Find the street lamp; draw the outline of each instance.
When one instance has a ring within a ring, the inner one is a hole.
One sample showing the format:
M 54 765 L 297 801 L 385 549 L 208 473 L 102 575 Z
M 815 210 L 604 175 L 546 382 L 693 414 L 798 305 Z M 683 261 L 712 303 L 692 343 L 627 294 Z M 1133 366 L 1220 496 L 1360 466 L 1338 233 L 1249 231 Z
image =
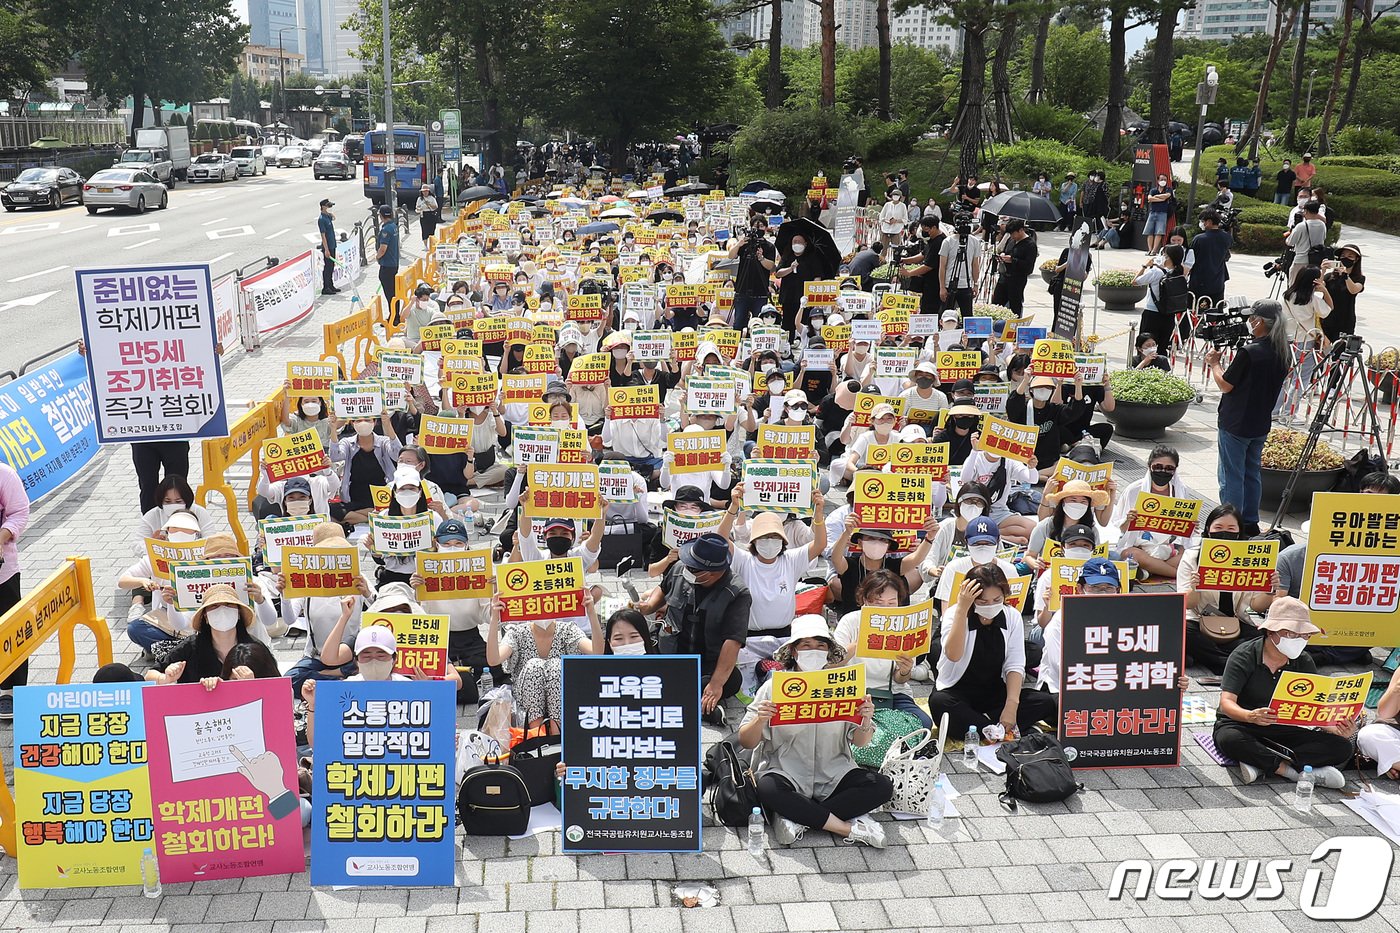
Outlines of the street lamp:
M 1214 65 L 1208 65 L 1204 80 L 1198 83 L 1196 95 L 1196 103 L 1200 107 L 1195 141 L 1187 206 L 1187 226 L 1191 221 L 1191 213 L 1193 209 L 1201 154 L 1204 121 L 1208 106 L 1216 101 L 1219 80 L 1217 71 Z
M 1311 100 L 1313 88 L 1313 82 L 1318 70 L 1314 68 L 1310 71 L 1308 85 L 1307 96 L 1307 100 L 1304 118 L 1310 117 Z
M 381 0 L 382 57 L 384 77 L 384 98 L 385 132 L 384 140 L 385 158 L 384 176 L 386 193 L 385 202 L 392 211 L 396 205 L 395 190 L 394 155 L 395 141 L 393 103 L 392 57 L 390 34 L 390 0 Z
M 286 123 L 285 61 L 285 52 L 283 42 L 283 34 L 287 31 L 297 31 L 305 28 L 298 26 L 285 26 L 278 29 L 279 51 L 279 93 L 282 99 L 282 122 Z M 286 140 L 284 132 L 283 137 L 284 144 Z

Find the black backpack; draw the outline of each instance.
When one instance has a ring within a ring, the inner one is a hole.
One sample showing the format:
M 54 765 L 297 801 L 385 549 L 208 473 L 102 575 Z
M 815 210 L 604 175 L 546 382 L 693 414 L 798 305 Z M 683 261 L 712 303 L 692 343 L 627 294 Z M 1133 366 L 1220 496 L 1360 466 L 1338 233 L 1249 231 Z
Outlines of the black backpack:
M 1076 782 L 1063 748 L 1056 739 L 1043 733 L 1033 731 L 1013 741 L 1004 743 L 996 749 L 997 758 L 1006 764 L 1006 791 L 999 795 L 1002 804 L 1012 811 L 1017 810 L 1016 799 L 1039 803 L 1060 801 L 1066 799 L 1082 788 L 1082 784 Z
M 740 828 L 746 827 L 754 808 L 760 806 L 756 784 L 748 763 L 742 760 L 733 743 L 729 741 L 723 741 L 712 747 L 705 756 L 705 768 L 714 781 L 708 785 L 709 799 L 714 818 L 721 825 Z
M 520 773 L 512 766 L 481 764 L 468 769 L 463 777 L 457 796 L 458 816 L 464 832 L 468 835 L 499 836 L 523 835 L 527 829 L 531 812 L 530 794 Z

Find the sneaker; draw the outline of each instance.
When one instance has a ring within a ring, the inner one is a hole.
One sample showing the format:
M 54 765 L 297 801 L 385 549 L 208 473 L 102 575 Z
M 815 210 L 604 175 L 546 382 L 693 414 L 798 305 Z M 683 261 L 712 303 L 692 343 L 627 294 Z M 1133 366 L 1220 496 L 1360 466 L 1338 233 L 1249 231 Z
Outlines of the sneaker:
M 784 846 L 790 846 L 803 837 L 806 827 L 791 820 L 781 817 L 777 817 L 773 825 L 773 831 L 775 840 Z
M 1241 761 L 1238 765 L 1242 782 L 1245 784 L 1251 784 L 1259 780 L 1262 774 L 1260 769 Z
M 12 721 L 13 717 L 13 697 L 12 693 L 8 691 L 0 694 L 0 721 Z
M 931 669 L 928 663 L 924 661 L 920 661 L 913 666 L 910 675 L 910 679 L 919 682 L 929 682 L 932 678 Z
M 1340 770 L 1332 766 L 1314 767 L 1313 774 L 1316 785 L 1337 790 L 1345 788 L 1347 782 Z
M 703 714 L 704 721 L 719 728 L 727 728 L 727 717 L 724 709 L 722 705 L 717 704 L 711 712 Z
M 849 835 L 843 839 L 843 843 L 849 845 L 860 843 L 876 848 L 884 848 L 886 844 L 885 834 L 882 825 L 867 815 L 863 815 L 852 821 L 852 827 Z
M 127 622 L 129 624 L 141 618 L 147 612 L 147 607 L 145 603 L 136 602 L 132 602 L 127 613 Z

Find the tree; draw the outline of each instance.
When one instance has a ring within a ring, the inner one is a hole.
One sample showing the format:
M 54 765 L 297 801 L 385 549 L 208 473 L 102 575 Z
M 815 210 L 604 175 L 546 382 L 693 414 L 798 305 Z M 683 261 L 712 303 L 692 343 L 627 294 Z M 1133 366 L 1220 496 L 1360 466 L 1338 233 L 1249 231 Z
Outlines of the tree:
M 1012 54 L 1016 47 L 1018 15 L 1011 11 L 1002 21 L 998 42 L 992 63 L 993 94 L 995 122 L 995 136 L 998 141 L 1008 143 L 1014 141 L 1012 125 L 1012 112 L 1013 108 L 1009 67 Z
M 1236 142 L 1236 154 L 1240 153 L 1248 140 L 1250 159 L 1257 156 L 1266 109 L 1271 79 L 1284 43 L 1296 24 L 1300 8 L 1300 0 L 1272 0 L 1275 6 L 1275 25 L 1258 90 L 1252 118 L 1247 129 L 1247 138 L 1242 138 Z
M 1351 0 L 1346 0 L 1343 21 L 1343 27 L 1333 68 L 1332 78 L 1323 112 L 1317 145 L 1322 154 L 1330 154 L 1330 143 L 1329 132 L 1340 86 L 1343 65 L 1353 30 L 1355 5 Z
M 1109 0 L 1108 61 L 1104 125 L 1100 143 L 1100 155 L 1106 159 L 1116 159 L 1122 144 L 1121 140 L 1122 110 L 1125 103 L 1127 91 L 1126 30 L 1131 0 Z
M 5 54 L 0 56 L 0 91 L 7 95 L 11 90 L 23 93 L 42 85 L 49 80 L 51 69 L 63 62 L 63 48 L 30 5 L 25 3 L 12 6 L 8 3 L 0 9 L 0 48 L 5 48 Z
M 1092 112 L 1104 99 L 1107 89 L 1111 55 L 1110 46 L 1101 30 L 1082 31 L 1071 25 L 1051 25 L 1040 53 L 1043 58 L 1044 83 L 1043 96 L 1046 102 L 1080 112 Z
M 1379 18 L 1400 8 L 1400 0 L 1384 0 L 1379 5 L 1373 0 L 1362 0 L 1365 4 L 1362 23 L 1354 48 L 1346 92 L 1338 122 L 1338 129 L 1345 127 L 1349 122 L 1352 112 L 1357 88 L 1361 80 L 1363 60 L 1371 54 L 1373 47 L 1381 44 L 1377 39 L 1376 25 Z
M 1053 11 L 1047 7 L 1042 12 L 1037 24 L 1032 50 L 1029 84 L 1026 99 L 1032 103 L 1040 101 L 1044 88 L 1044 52 Z
M 910 123 L 927 124 L 935 121 L 947 95 L 942 83 L 947 68 L 937 53 L 908 43 L 898 43 L 891 48 L 891 85 L 890 118 Z M 837 58 L 837 106 L 856 116 L 878 116 L 879 55 L 875 48 L 846 50 Z
M 1221 58 L 1203 58 L 1186 54 L 1174 66 L 1170 88 L 1170 102 L 1172 111 L 1182 115 L 1199 113 L 1199 109 L 1195 103 L 1197 86 L 1205 77 L 1209 66 L 1216 67 L 1219 78 L 1216 101 L 1210 112 L 1225 118 L 1242 116 L 1253 108 L 1255 95 L 1244 71 L 1237 63 Z
M 1168 141 L 1167 125 L 1171 118 L 1171 87 L 1174 33 L 1177 16 L 1187 0 L 1164 0 L 1156 6 L 1157 30 L 1155 39 L 1149 90 L 1150 109 L 1149 114 L 1149 138 L 1151 142 L 1164 144 Z
M 889 120 L 891 107 L 892 57 L 889 0 L 876 0 L 877 18 L 877 44 L 879 60 L 879 71 L 877 116 L 883 120 Z
M 836 23 L 835 0 L 818 0 L 820 8 L 821 92 L 821 107 L 832 108 L 835 104 Z
M 1306 66 L 1306 53 L 1311 24 L 1311 0 L 1304 0 L 1301 15 L 1301 22 L 1294 50 L 1291 79 L 1292 83 L 1289 108 L 1289 115 L 1284 137 L 1284 148 L 1290 151 L 1294 149 L 1297 124 L 1302 93 L 1303 77 Z

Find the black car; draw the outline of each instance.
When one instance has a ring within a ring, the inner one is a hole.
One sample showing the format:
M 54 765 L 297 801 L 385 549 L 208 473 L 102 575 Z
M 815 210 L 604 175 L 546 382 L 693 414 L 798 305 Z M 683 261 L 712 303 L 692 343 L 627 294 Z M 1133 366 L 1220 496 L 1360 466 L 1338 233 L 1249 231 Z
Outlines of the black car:
M 349 134 L 344 137 L 342 141 L 344 154 L 354 163 L 358 163 L 362 161 L 364 152 L 363 135 L 357 134 Z
M 85 179 L 67 167 L 27 168 L 6 188 L 0 192 L 0 202 L 7 211 L 14 211 L 20 207 L 46 207 L 57 209 L 68 201 L 81 205 L 83 201 L 82 187 Z

